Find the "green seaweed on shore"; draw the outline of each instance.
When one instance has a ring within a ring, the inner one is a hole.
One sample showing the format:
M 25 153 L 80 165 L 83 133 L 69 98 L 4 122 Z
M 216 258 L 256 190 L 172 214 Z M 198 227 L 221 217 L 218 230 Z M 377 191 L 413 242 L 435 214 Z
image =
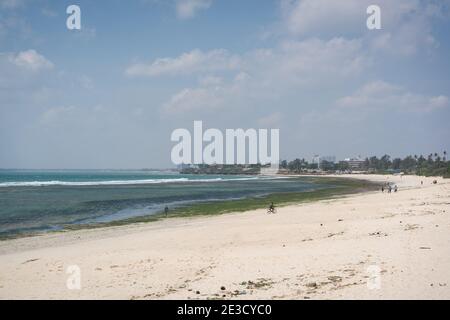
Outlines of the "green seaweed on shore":
M 273 193 L 266 196 L 227 201 L 199 203 L 187 207 L 175 209 L 171 212 L 170 217 L 187 217 L 205 215 L 214 215 L 235 212 L 241 212 L 258 209 L 265 208 L 272 202 L 278 207 L 307 202 L 334 198 L 342 195 L 361 192 L 365 191 L 376 190 L 378 185 L 367 181 L 352 179 L 326 178 L 308 178 L 307 179 L 317 184 L 319 188 L 315 190 L 300 192 L 278 193 Z M 326 188 L 320 188 L 321 185 L 326 185 Z
M 214 215 L 236 212 L 242 212 L 265 208 L 272 202 L 278 207 L 307 202 L 336 198 L 343 195 L 375 190 L 379 187 L 378 184 L 364 180 L 341 178 L 317 177 L 302 177 L 303 180 L 316 183 L 319 189 L 309 191 L 282 193 L 273 193 L 265 196 L 234 200 L 219 201 L 199 203 L 174 209 L 170 211 L 168 218 L 188 217 Z M 154 222 L 166 218 L 165 214 L 161 212 L 157 214 L 98 224 L 80 225 L 75 225 L 65 226 L 68 230 L 128 225 L 126 224 Z
M 278 207 L 308 202 L 337 198 L 343 195 L 355 194 L 360 192 L 371 191 L 378 189 L 379 185 L 373 182 L 364 180 L 343 178 L 317 177 L 309 177 L 301 176 L 304 181 L 312 182 L 317 185 L 317 189 L 309 191 L 282 193 L 274 193 L 264 196 L 254 197 L 243 199 L 197 203 L 187 206 L 172 209 L 169 213 L 168 218 L 191 217 L 223 214 L 236 212 L 242 212 L 265 208 L 272 202 Z M 104 223 L 72 225 L 65 225 L 63 230 L 53 231 L 47 233 L 57 233 L 75 230 L 122 226 L 137 223 L 147 223 L 154 222 L 167 218 L 162 211 L 161 213 L 138 217 Z M 0 240 L 4 240 L 34 236 L 40 234 L 22 234 L 24 233 L 13 236 L 6 236 L 0 237 Z

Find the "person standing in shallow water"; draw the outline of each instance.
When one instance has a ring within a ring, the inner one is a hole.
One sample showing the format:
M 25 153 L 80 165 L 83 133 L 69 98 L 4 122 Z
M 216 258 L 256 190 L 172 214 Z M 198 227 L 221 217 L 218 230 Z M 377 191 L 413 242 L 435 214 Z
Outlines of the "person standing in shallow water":
M 168 216 L 169 209 L 167 205 L 164 209 L 165 215 L 167 218 Z

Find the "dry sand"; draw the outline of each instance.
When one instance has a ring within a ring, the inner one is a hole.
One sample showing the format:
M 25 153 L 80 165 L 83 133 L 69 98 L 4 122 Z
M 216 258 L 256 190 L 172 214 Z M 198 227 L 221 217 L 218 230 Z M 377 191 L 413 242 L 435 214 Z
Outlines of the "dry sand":
M 438 184 L 433 186 L 431 178 L 369 175 L 359 177 L 380 181 L 392 181 L 398 184 L 399 192 L 390 194 L 375 192 L 280 208 L 276 215 L 267 215 L 265 209 L 219 216 L 184 219 L 169 219 L 155 223 L 91 230 L 82 230 L 0 242 L 0 299 L 185 299 L 229 298 L 240 299 L 450 299 L 450 181 L 437 178 Z M 68 290 L 67 279 L 74 279 L 67 272 L 73 264 L 80 269 L 81 290 Z

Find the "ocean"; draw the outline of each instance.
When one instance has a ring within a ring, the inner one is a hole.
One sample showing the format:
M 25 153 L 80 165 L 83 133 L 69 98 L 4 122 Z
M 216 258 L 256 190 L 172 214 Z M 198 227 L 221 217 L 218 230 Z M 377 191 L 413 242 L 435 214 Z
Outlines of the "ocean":
M 185 175 L 168 171 L 77 170 L 0 170 L 0 237 L 28 233 L 32 233 L 63 229 L 66 225 L 79 225 L 109 222 L 159 213 L 167 206 L 171 209 L 190 205 L 196 203 L 258 197 L 277 192 L 302 192 L 324 187 L 303 179 L 258 176 L 204 175 Z

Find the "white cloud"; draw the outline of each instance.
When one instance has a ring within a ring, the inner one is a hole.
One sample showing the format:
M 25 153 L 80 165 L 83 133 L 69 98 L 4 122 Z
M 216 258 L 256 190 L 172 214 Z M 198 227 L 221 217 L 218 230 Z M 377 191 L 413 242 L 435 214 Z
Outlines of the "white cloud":
M 0 89 L 6 89 L 4 90 L 0 90 L 0 100 L 9 99 L 7 100 L 22 101 L 31 98 L 34 91 L 48 84 L 49 77 L 47 77 L 48 74 L 40 71 L 52 69 L 54 67 L 52 63 L 44 57 L 33 50 L 29 50 L 17 53 L 4 53 L 0 52 Z M 24 94 L 18 90 L 20 90 L 24 90 L 28 94 Z
M 364 39 L 373 48 L 390 54 L 411 55 L 422 49 L 431 49 L 439 45 L 433 36 L 432 23 L 435 19 L 445 17 L 447 10 L 446 3 L 441 1 L 399 0 L 394 1 L 386 0 L 379 0 L 375 3 L 380 6 L 382 30 L 367 30 L 366 25 L 367 14 L 366 10 L 369 5 L 376 4 L 371 0 L 344 0 L 340 1 L 328 0 L 282 0 L 281 7 L 283 18 L 283 24 L 288 33 L 294 36 L 307 36 L 313 34 L 319 37 L 329 38 L 338 35 L 350 35 Z
M 328 40 L 314 38 L 301 41 L 288 40 L 271 49 L 260 49 L 241 55 L 241 69 L 247 76 L 252 78 L 252 87 L 259 87 L 263 92 L 268 90 L 275 92 L 279 90 L 285 91 L 296 88 L 320 84 L 324 87 L 332 83 L 357 76 L 371 65 L 370 57 L 366 55 L 360 41 L 341 38 L 335 38 Z
M 427 105 L 427 109 L 431 111 L 437 109 L 445 108 L 449 106 L 450 105 L 448 96 L 441 95 L 439 96 L 430 98 Z
M 346 77 L 356 75 L 365 69 L 371 62 L 366 58 L 360 40 L 349 40 L 342 38 L 334 38 L 330 40 L 310 39 L 302 41 L 285 41 L 275 48 L 269 49 L 260 49 L 239 55 L 231 55 L 228 51 L 221 49 L 212 50 L 207 52 L 196 50 L 183 54 L 176 58 L 160 58 L 149 64 L 137 64 L 130 66 L 125 73 L 130 76 L 152 76 L 194 74 L 202 74 L 212 72 L 223 72 L 233 70 L 238 71 L 235 81 L 253 79 L 261 84 L 281 84 L 286 85 L 290 82 L 295 81 L 291 84 L 306 83 L 317 81 L 323 81 L 324 74 L 329 80 L 333 77 Z M 201 83 L 220 82 L 224 80 L 217 76 L 206 75 L 202 78 Z
M 127 70 L 127 74 L 132 75 L 142 74 L 153 76 L 167 74 L 173 75 L 180 74 L 200 74 L 199 86 L 195 88 L 186 88 L 173 95 L 163 106 L 163 112 L 168 113 L 176 113 L 191 112 L 195 110 L 217 110 L 225 106 L 230 107 L 239 105 L 246 108 L 282 97 L 284 93 L 307 87 L 313 87 L 319 84 L 323 87 L 359 75 L 369 63 L 364 56 L 359 41 L 337 38 L 326 41 L 317 39 L 310 39 L 302 41 L 286 41 L 274 49 L 261 49 L 249 52 L 239 56 L 233 56 L 221 50 L 215 50 L 205 53 L 194 51 L 174 59 L 159 59 L 147 66 L 132 67 Z M 215 71 L 216 75 L 222 71 L 228 71 L 220 76 L 202 75 L 203 72 Z M 234 77 L 227 75 L 229 71 L 236 69 Z
M 48 60 L 42 55 L 41 55 L 34 50 L 28 50 L 20 52 L 16 55 L 10 56 L 10 61 L 17 66 L 26 69 L 28 69 L 33 71 L 37 71 L 45 69 L 50 69 L 54 67 L 53 63 Z
M 322 75 L 327 74 L 328 77 L 333 76 L 348 76 L 360 73 L 369 63 L 364 55 L 360 40 L 349 40 L 342 38 L 334 38 L 327 41 L 316 39 L 310 39 L 303 41 L 292 41 L 284 43 L 278 58 L 281 70 L 292 75 L 298 75 L 298 77 L 315 78 Z
M 431 17 L 424 14 L 411 14 L 415 17 L 400 22 L 394 26 L 387 28 L 380 33 L 369 33 L 367 39 L 374 53 L 380 52 L 397 55 L 406 56 L 414 55 L 422 50 L 428 52 L 440 46 L 439 45 L 438 41 L 434 38 L 431 25 Z M 414 10 L 421 10 L 420 7 Z
M 239 55 L 234 55 L 222 49 L 208 51 L 194 50 L 173 58 L 159 58 L 149 63 L 140 63 L 132 65 L 125 71 L 128 76 L 195 75 L 198 80 L 198 87 L 187 87 L 174 93 L 162 106 L 163 112 L 170 113 L 216 110 L 231 106 L 238 108 L 253 108 L 259 103 L 266 104 L 303 92 L 318 92 L 330 89 L 335 92 L 344 87 L 349 88 L 364 75 L 378 61 L 377 54 L 381 51 L 392 53 L 409 54 L 416 53 L 418 46 L 436 46 L 429 27 L 429 15 L 437 16 L 435 11 L 421 15 L 416 11 L 421 8 L 422 2 L 401 0 L 394 5 L 387 1 L 381 0 L 383 26 L 384 30 L 371 32 L 366 29 L 366 8 L 370 1 L 349 0 L 341 2 L 318 0 L 283 1 L 286 23 L 290 23 L 290 34 L 285 34 L 280 42 L 273 47 L 256 49 Z M 380 81 L 368 84 L 350 96 L 339 99 L 337 104 L 341 107 L 361 106 L 367 108 L 383 107 L 387 105 L 404 110 L 419 111 L 429 111 L 444 107 L 448 102 L 445 96 L 427 96 L 413 93 L 388 83 Z M 405 16 L 420 17 L 419 27 L 424 26 L 422 33 L 416 31 Z M 280 115 L 272 114 L 259 119 L 260 123 L 274 123 L 281 120 Z M 336 35 L 336 26 L 343 26 L 342 34 L 356 26 L 357 32 L 350 31 L 349 38 Z M 316 37 L 305 37 L 315 31 L 319 32 Z M 230 70 L 235 72 L 234 80 L 230 75 Z M 398 22 L 398 29 L 390 29 Z M 331 36 L 322 36 L 329 31 Z M 408 39 L 402 42 L 401 37 Z
M 231 81 L 227 82 L 220 78 L 208 78 L 205 83 L 201 83 L 199 87 L 195 88 L 186 88 L 173 95 L 167 102 L 163 104 L 162 111 L 166 114 L 184 114 L 184 113 L 197 111 L 202 112 L 215 112 L 221 109 L 238 107 L 236 103 L 234 103 L 235 99 L 240 100 L 248 98 L 249 94 L 248 90 L 248 86 L 250 79 L 245 73 L 238 73 Z
M 197 88 L 195 89 L 185 89 L 174 95 L 168 102 L 164 104 L 163 111 L 169 114 L 173 114 L 189 112 L 197 110 L 207 111 L 211 111 L 220 108 L 223 104 L 223 100 L 221 97 L 221 90 L 223 89 L 217 88 L 208 89 L 206 88 Z
M 338 30 L 344 27 L 346 31 L 352 27 L 356 27 L 357 20 L 364 22 L 365 14 L 364 2 L 360 0 L 346 0 L 342 1 L 324 0 L 285 0 L 281 2 L 282 12 L 284 16 L 284 21 L 289 32 L 298 35 L 304 35 L 310 33 L 315 33 L 332 31 L 335 35 Z
M 177 0 L 176 3 L 176 10 L 177 16 L 181 19 L 189 19 L 194 17 L 199 10 L 202 10 L 207 9 L 211 6 L 212 2 L 212 0 Z
M 341 98 L 337 101 L 338 106 L 345 107 L 365 107 L 371 105 L 376 101 L 378 103 L 380 98 L 393 96 L 401 94 L 401 89 L 398 87 L 382 81 L 375 81 L 365 85 L 352 95 Z
M 239 64 L 239 59 L 235 56 L 230 55 L 227 50 L 219 49 L 206 52 L 196 49 L 181 55 L 175 58 L 160 58 L 149 64 L 141 63 L 132 65 L 126 69 L 125 73 L 129 76 L 153 76 L 172 75 L 189 74 L 199 72 L 210 72 L 220 70 L 229 70 L 236 69 Z
M 406 112 L 431 112 L 438 109 L 449 107 L 449 101 L 448 97 L 443 95 L 437 96 L 429 96 L 413 93 L 400 86 L 396 86 L 382 81 L 377 81 L 366 84 L 352 95 L 341 98 L 337 100 L 336 105 L 341 108 L 352 111 L 365 110 L 372 110 L 377 111 L 388 110 Z

